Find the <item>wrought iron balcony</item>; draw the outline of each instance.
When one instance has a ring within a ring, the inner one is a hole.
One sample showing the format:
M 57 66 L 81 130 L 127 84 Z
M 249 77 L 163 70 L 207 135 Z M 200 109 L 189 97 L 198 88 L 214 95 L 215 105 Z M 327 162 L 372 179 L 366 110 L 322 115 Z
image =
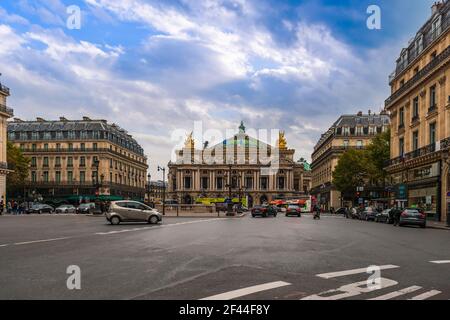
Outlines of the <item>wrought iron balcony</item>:
M 9 88 L 5 86 L 0 83 L 0 91 L 7 95 L 10 95 L 10 90 Z
M 395 100 L 410 89 L 421 80 L 431 72 L 439 65 L 450 57 L 450 45 L 447 48 L 428 64 L 417 73 L 408 81 L 400 88 L 396 91 L 385 101 L 385 105 L 387 108 L 391 106 Z
M 436 152 L 436 143 L 434 143 L 424 147 L 405 154 L 405 155 L 391 159 L 385 163 L 385 167 L 401 164 L 407 161 Z M 442 142 L 441 140 L 441 150 L 442 148 L 444 139 Z M 450 138 L 446 139 L 450 141 Z
M 13 109 L 6 106 L 7 105 L 0 104 L 0 112 L 1 112 L 5 113 L 12 117 L 13 115 L 14 117 L 14 111 Z

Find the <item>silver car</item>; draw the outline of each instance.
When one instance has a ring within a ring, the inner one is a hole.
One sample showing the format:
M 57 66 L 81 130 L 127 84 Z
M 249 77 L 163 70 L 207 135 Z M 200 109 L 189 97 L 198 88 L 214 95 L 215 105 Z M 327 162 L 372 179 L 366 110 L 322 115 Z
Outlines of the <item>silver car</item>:
M 142 203 L 135 201 L 124 200 L 124 201 L 112 201 L 106 214 L 106 220 L 113 225 L 117 225 L 123 222 L 146 222 L 150 224 L 156 224 L 162 221 L 162 215 L 156 210 Z
M 76 213 L 76 209 L 73 205 L 69 205 L 65 204 L 67 205 L 62 205 L 58 207 L 55 209 L 55 213 Z

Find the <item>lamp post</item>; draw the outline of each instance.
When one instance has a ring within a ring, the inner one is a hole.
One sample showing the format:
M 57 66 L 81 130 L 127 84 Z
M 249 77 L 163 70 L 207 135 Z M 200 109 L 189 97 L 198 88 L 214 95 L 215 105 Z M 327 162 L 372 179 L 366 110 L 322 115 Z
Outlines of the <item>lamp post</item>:
M 148 203 L 150 203 L 150 199 L 151 183 L 151 176 L 150 172 L 147 176 L 147 199 Z
M 229 167 L 229 171 L 227 175 L 224 176 L 228 176 L 228 184 L 225 186 L 228 187 L 229 198 L 229 202 L 227 204 L 227 216 L 234 216 L 232 198 L 232 166 L 231 164 L 227 167 Z
M 165 168 L 163 167 L 158 166 L 157 170 L 159 171 L 157 172 L 162 171 L 163 173 L 163 215 L 165 215 L 165 188 L 166 190 L 165 181 Z

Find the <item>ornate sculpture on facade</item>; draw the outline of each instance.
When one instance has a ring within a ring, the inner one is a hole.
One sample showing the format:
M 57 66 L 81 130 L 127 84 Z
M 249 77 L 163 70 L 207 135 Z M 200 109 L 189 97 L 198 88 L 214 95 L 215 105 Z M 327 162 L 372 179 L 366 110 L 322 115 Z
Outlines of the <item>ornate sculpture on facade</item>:
M 185 141 L 185 148 L 190 149 L 194 149 L 195 145 L 195 142 L 193 138 L 193 132 L 191 132 L 187 137 Z
M 280 150 L 286 150 L 287 148 L 287 141 L 285 137 L 285 132 L 283 131 L 279 131 L 279 137 L 277 145 Z

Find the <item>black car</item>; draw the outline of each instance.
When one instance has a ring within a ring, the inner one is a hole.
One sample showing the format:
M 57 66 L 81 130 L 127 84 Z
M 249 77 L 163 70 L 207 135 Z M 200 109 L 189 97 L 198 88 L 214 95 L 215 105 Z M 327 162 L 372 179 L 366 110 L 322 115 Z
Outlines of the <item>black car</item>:
M 417 225 L 423 228 L 426 228 L 426 215 L 422 210 L 415 208 L 408 208 L 404 210 L 403 211 L 400 216 L 399 226 L 412 225 Z
M 375 222 L 392 223 L 393 223 L 393 217 L 391 213 L 392 210 L 390 209 L 386 209 L 376 215 L 375 220 Z
M 263 205 L 261 206 L 255 206 L 251 211 L 252 217 L 260 216 L 262 217 L 266 217 L 271 216 L 276 217 L 278 213 L 278 208 L 274 206 L 268 205 Z
M 348 209 L 346 208 L 340 208 L 336 210 L 335 213 L 335 214 L 339 214 L 346 215 L 348 211 Z
M 34 204 L 26 211 L 28 214 L 33 213 L 40 213 L 38 214 L 45 213 L 52 213 L 54 212 L 54 208 L 52 206 L 45 204 Z
M 361 220 L 371 221 L 375 221 L 376 216 L 378 213 L 376 210 L 371 207 L 367 207 L 361 212 L 360 217 Z
M 79 214 L 89 214 L 95 210 L 95 203 L 83 203 L 79 205 L 76 212 Z

